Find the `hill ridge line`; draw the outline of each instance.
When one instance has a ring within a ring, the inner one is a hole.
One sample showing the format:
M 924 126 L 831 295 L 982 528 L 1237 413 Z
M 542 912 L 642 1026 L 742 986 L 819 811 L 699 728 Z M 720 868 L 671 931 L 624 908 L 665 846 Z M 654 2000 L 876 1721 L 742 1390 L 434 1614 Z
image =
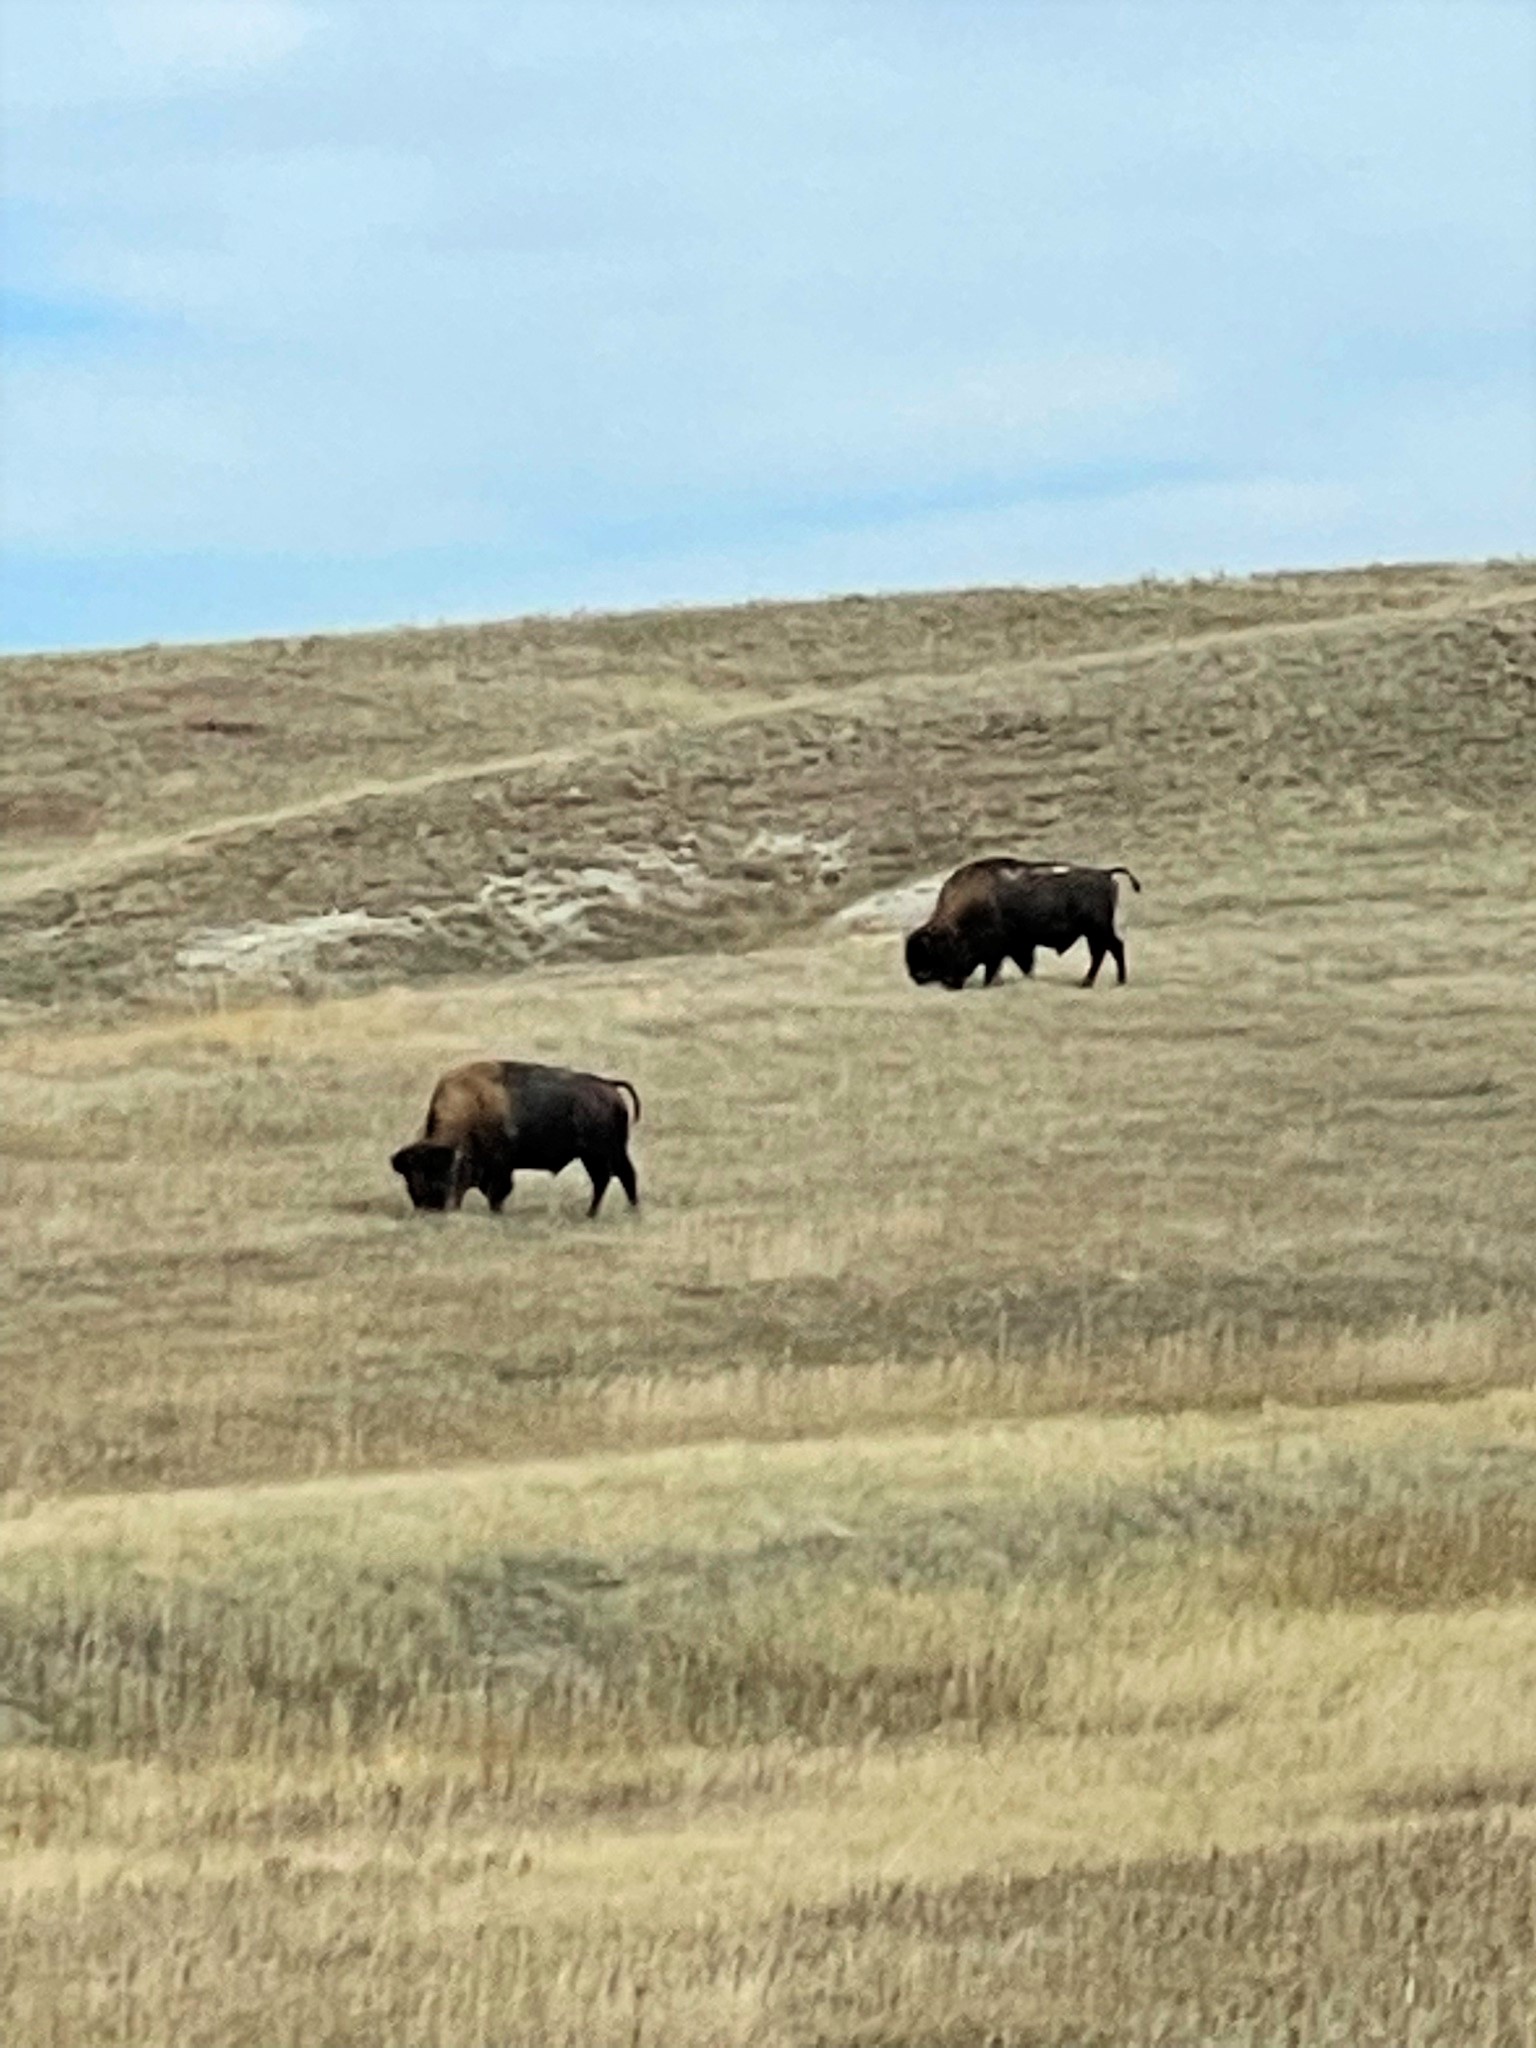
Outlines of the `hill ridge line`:
M 368 801 L 420 794 L 461 783 L 531 770 L 622 758 L 631 748 L 669 732 L 707 733 L 813 710 L 830 711 L 926 679 L 926 671 L 910 669 L 863 679 L 839 689 L 820 688 L 702 710 L 694 717 L 629 727 L 568 745 L 438 767 L 405 777 L 355 784 L 292 803 L 222 818 L 170 834 L 156 835 L 0 881 L 0 908 L 13 908 L 58 891 L 95 886 L 131 875 L 138 867 L 194 855 L 205 847 L 294 821 L 341 812 Z M 1044 655 L 1005 665 L 1025 674 L 1079 674 L 1175 650 L 1258 643 L 1361 624 L 1399 624 L 1536 604 L 1536 589 L 1518 583 L 1487 592 L 1456 593 L 1421 606 L 1382 607 L 1186 634 L 1069 655 Z

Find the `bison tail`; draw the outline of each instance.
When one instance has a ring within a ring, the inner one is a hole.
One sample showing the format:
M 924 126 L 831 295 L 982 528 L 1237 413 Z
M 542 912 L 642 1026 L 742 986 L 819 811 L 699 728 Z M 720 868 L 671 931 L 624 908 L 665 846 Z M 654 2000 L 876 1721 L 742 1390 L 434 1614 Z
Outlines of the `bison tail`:
M 1111 875 L 1124 875 L 1129 881 L 1134 891 L 1140 894 L 1142 886 L 1138 879 L 1130 869 L 1122 865 L 1117 865 L 1106 871 Z
M 634 1122 L 637 1126 L 642 1120 L 641 1102 L 637 1091 L 629 1081 L 617 1078 L 609 1079 L 609 1085 L 628 1094 L 634 1105 Z

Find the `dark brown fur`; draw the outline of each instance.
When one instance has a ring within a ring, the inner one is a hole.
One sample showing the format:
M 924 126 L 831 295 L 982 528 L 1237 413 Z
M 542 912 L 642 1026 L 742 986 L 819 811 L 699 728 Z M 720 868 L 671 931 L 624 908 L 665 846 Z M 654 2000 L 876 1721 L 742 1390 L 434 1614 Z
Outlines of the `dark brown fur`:
M 1116 929 L 1117 876 L 1123 874 L 1138 892 L 1141 884 L 1123 865 L 1104 869 L 992 856 L 958 868 L 943 885 L 932 917 L 906 939 L 905 954 L 909 975 L 920 984 L 936 982 L 958 991 L 977 966 L 983 969 L 987 986 L 996 981 L 1006 958 L 1012 958 L 1026 976 L 1033 973 L 1036 949 L 1043 947 L 1062 953 L 1080 939 L 1086 940 L 1092 956 L 1082 986 L 1092 987 L 1106 953 L 1114 962 L 1120 984 L 1127 980 L 1124 945 Z
M 634 1103 L 634 1122 L 641 1120 L 640 1100 L 631 1083 L 566 1069 L 518 1062 L 478 1061 L 445 1073 L 434 1088 L 420 1140 L 394 1153 L 390 1165 L 404 1177 L 417 1209 L 458 1209 L 467 1191 L 478 1187 L 498 1213 L 512 1191 L 515 1169 L 558 1172 L 578 1158 L 593 1184 L 588 1216 L 596 1215 L 611 1179 L 617 1177 L 632 1207 L 638 1203 L 637 1180 L 627 1151 L 630 1117 L 624 1094 Z

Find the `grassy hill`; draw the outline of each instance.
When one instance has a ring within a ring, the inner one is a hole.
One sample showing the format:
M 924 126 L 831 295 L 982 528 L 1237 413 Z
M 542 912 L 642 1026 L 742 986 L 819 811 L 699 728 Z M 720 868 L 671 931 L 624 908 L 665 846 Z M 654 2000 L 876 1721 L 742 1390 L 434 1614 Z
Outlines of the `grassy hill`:
M 998 591 L 0 662 L 0 1181 L 11 1284 L 0 1307 L 0 2037 L 37 2042 L 1013 2043 L 1527 2041 L 1536 1625 L 1536 1012 L 1536 566 L 1503 562 L 1085 591 Z M 442 1065 L 483 1054 L 569 1060 L 636 1081 L 643 1210 L 583 1224 L 575 1186 L 527 1178 L 503 1217 L 411 1218 L 388 1166 Z M 956 997 L 904 981 L 901 891 L 984 849 L 1130 863 L 1129 988 L 1078 992 L 1072 958 Z

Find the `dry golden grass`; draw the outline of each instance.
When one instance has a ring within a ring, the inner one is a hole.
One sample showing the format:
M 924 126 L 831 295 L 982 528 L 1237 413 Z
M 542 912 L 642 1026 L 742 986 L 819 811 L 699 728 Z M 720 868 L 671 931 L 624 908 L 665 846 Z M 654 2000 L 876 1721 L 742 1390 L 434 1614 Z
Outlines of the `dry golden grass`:
M 1377 1403 L 1304 1414 L 1087 1419 L 763 1447 L 740 1444 L 264 1489 L 42 1503 L 1 1530 L 13 1673 L 46 1736 L 8 1766 L 3 1966 L 19 2037 L 31 2040 L 605 2040 L 726 2041 L 1159 2038 L 1202 2040 L 1229 2017 L 1238 2040 L 1362 2038 L 1408 2014 L 1427 2040 L 1521 2038 L 1467 2028 L 1528 2009 L 1534 1608 L 1503 1583 L 1336 1605 L 1294 1572 L 1298 1532 L 1349 1531 L 1387 1513 L 1454 1560 L 1446 1493 L 1488 1518 L 1532 1491 L 1536 1399 L 1513 1391 L 1453 1406 Z
M 1536 577 L 1512 565 L 1090 593 L 1002 593 L 9 664 L 15 791 L 62 807 L 8 855 L 0 1167 L 8 1260 L 0 1386 L 0 2040 L 42 2044 L 580 2043 L 925 2048 L 1536 2042 L 1531 1810 L 1536 1803 L 1536 1036 L 1532 1030 Z M 573 1187 L 525 1178 L 504 1217 L 412 1218 L 387 1166 L 441 1065 L 480 1053 L 565 1059 L 636 1080 L 643 1210 L 584 1225 Z M 904 983 L 897 936 L 828 925 L 838 904 L 989 845 L 1131 861 L 1148 886 L 1129 906 L 1131 987 L 1077 994 L 1072 963 L 957 998 Z M 366 908 L 396 924 L 241 975 L 176 965 L 191 934 Z M 224 679 L 215 709 L 265 730 L 186 735 L 184 697 Z
M 50 865 L 89 837 L 118 846 L 378 783 L 695 719 L 905 674 L 968 678 L 980 667 L 1140 645 L 1267 623 L 1453 605 L 1529 579 L 1528 564 L 1418 566 L 1088 589 L 1013 589 L 561 619 L 533 619 L 490 625 L 0 659 L 0 822 L 5 829 L 3 868 Z
M 1064 967 L 960 998 L 909 989 L 894 938 L 828 940 L 749 956 L 528 975 L 514 982 L 156 1022 L 123 1030 L 13 1034 L 0 1073 L 13 1293 L 0 1395 L 0 1483 L 23 1489 L 204 1483 L 714 1435 L 733 1426 L 769 1436 L 896 1416 L 1020 1415 L 1067 1406 L 1317 1397 L 1448 1381 L 1481 1386 L 1523 1370 L 1519 1339 L 1536 1241 L 1536 1113 L 1522 898 L 1458 893 L 1439 919 L 1398 894 L 1424 850 L 1351 859 L 1352 906 L 1261 905 L 1261 871 L 1229 869 L 1219 905 L 1148 903 L 1131 941 L 1132 986 L 1079 994 Z M 457 1219 L 414 1219 L 386 1162 L 418 1122 L 433 1073 L 456 1058 L 495 1052 L 566 1059 L 634 1077 L 647 1106 L 636 1140 L 645 1206 L 579 1229 L 576 1188 L 529 1176 L 498 1223 L 474 1200 Z M 1422 1355 L 1411 1330 L 1451 1316 L 1476 1333 Z M 1441 873 L 1470 876 L 1473 860 L 1448 844 Z M 1307 951 L 1329 919 L 1343 927 L 1314 959 Z
M 1292 841 L 1330 851 L 1339 825 L 1371 844 L 1383 828 L 1461 847 L 1525 790 L 1536 575 L 1506 567 L 1495 573 L 1354 578 L 1162 587 L 1083 603 L 1076 633 L 1042 634 L 1050 606 L 1029 593 L 974 620 L 960 601 L 950 642 L 918 602 L 891 600 L 886 667 L 832 608 L 833 682 L 817 683 L 795 607 L 764 654 L 746 612 L 742 672 L 763 686 L 723 707 L 701 687 L 668 718 L 598 738 L 572 709 L 573 741 L 548 754 L 504 747 L 499 717 L 447 765 L 435 766 L 428 718 L 420 745 L 392 727 L 394 776 L 361 786 L 337 754 L 353 743 L 367 757 L 367 719 L 287 679 L 295 759 L 321 714 L 327 790 L 304 785 L 299 802 L 210 821 L 183 791 L 175 830 L 141 841 L 93 840 L 41 861 L 26 856 L 0 891 L 0 999 L 16 1004 L 111 997 L 217 995 L 218 978 L 193 967 L 216 935 L 339 916 L 349 921 L 314 947 L 258 956 L 270 982 L 314 995 L 399 980 L 759 943 L 805 925 L 808 911 L 954 861 L 985 840 L 1025 841 L 1085 859 L 1107 839 L 1156 859 L 1163 898 L 1186 896 L 1237 858 L 1272 884 Z M 27 691 L 12 677 L 21 708 L 9 721 L 10 759 L 35 759 Z M 814 686 L 773 701 L 797 650 Z M 120 780 L 137 785 L 131 754 L 117 749 Z

